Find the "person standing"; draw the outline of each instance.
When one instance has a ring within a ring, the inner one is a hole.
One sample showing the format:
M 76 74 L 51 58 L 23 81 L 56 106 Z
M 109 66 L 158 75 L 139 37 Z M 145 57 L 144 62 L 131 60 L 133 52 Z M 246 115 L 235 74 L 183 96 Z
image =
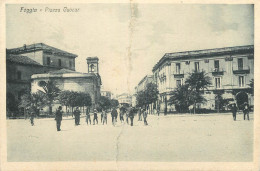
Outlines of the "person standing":
M 139 115 L 138 121 L 142 121 L 142 111 L 141 106 L 138 110 L 138 117 Z
M 129 115 L 129 117 L 131 121 L 131 126 L 133 126 L 134 112 L 132 108 L 130 108 Z
M 126 113 L 126 120 L 127 124 L 129 124 L 128 117 L 129 119 L 129 114 L 130 110 L 127 110 Z
M 144 125 L 148 125 L 147 120 L 147 111 L 146 113 L 145 109 L 143 109 L 143 115 L 144 121 Z
M 236 119 L 237 107 L 235 103 L 233 105 L 232 103 L 231 112 L 232 110 L 233 120 L 236 121 Z
M 33 105 L 30 109 L 30 114 L 29 112 L 30 116 L 30 120 L 31 126 L 34 126 L 34 122 L 35 112 Z
M 86 112 L 86 120 L 87 124 L 90 123 L 91 124 L 90 111 L 89 107 L 87 107 Z
M 124 116 L 123 118 L 124 114 L 124 109 L 123 106 L 120 110 L 120 118 L 121 124 L 124 120 Z
M 244 120 L 246 119 L 246 115 L 248 120 L 249 120 L 249 106 L 247 102 L 244 103 L 243 112 L 244 116 Z
M 63 110 L 62 112 L 62 107 L 60 106 L 59 106 L 57 111 L 56 109 L 55 117 L 57 129 L 57 131 L 61 131 L 60 127 L 61 125 Z
M 159 117 L 160 114 L 160 108 L 157 108 L 157 113 Z
M 114 125 L 115 125 L 116 119 L 117 114 L 118 115 L 116 108 L 113 108 L 112 112 L 111 110 L 112 123 Z
M 80 125 L 80 111 L 78 107 L 76 107 L 76 110 L 74 112 L 75 119 L 75 123 L 76 127 L 78 125 Z
M 105 110 L 101 111 L 103 112 L 103 126 L 105 122 L 107 125 L 107 111 Z
M 95 125 L 95 120 L 98 125 L 98 120 L 97 111 L 98 110 L 94 109 L 94 114 L 93 125 Z
M 104 109 L 102 109 L 101 114 L 101 123 L 104 123 L 102 121 L 103 117 L 103 113 Z

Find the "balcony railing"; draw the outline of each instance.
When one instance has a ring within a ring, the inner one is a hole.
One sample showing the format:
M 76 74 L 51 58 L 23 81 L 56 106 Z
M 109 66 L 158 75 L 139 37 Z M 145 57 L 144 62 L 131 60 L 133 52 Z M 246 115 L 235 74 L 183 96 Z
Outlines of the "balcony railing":
M 236 69 L 233 68 L 233 74 L 249 74 L 250 73 L 250 69 L 249 66 L 245 66 L 243 67 L 239 67 Z
M 211 72 L 213 76 L 220 75 L 224 75 L 224 69 L 222 68 L 215 68 L 211 70 Z
M 176 78 L 184 78 L 184 71 L 179 71 L 181 72 L 177 72 L 173 73 L 175 79 Z

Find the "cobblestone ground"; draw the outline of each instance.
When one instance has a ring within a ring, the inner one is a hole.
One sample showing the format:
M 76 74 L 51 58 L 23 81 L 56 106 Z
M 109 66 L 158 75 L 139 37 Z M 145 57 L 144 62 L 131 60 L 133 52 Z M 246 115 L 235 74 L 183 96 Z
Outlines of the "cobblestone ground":
M 21 119 L 17 120 L 7 120 L 7 152 L 8 161 L 117 161 L 161 161 L 184 162 L 214 162 L 218 161 L 231 162 L 245 162 L 253 160 L 253 114 L 250 113 L 251 121 L 244 120 L 241 114 L 237 116 L 237 121 L 233 121 L 231 114 L 178 115 L 158 116 L 152 115 L 148 115 L 148 126 L 144 126 L 143 122 L 137 120 L 136 116 L 134 120 L 134 126 L 132 127 L 125 123 L 117 122 L 116 126 L 112 126 L 110 114 L 108 117 L 108 125 L 87 125 L 84 118 L 81 118 L 81 125 L 77 126 L 74 125 L 74 119 L 64 117 L 61 127 L 62 131 L 57 132 L 54 119 L 35 119 L 35 126 L 31 126 L 28 120 Z

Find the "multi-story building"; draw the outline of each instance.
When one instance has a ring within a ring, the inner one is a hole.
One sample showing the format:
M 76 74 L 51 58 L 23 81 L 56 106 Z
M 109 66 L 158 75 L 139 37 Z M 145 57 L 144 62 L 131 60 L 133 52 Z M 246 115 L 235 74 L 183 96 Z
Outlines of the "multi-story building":
M 152 83 L 154 81 L 153 76 L 154 75 L 146 75 L 138 84 L 135 88 L 135 94 L 133 94 L 132 99 L 132 104 L 135 104 L 132 106 L 136 106 L 137 102 L 136 100 L 137 100 L 136 98 L 138 93 L 145 90 L 146 87 L 148 83 Z
M 169 111 L 174 109 L 174 105 L 169 107 L 168 102 L 170 94 L 177 86 L 185 83 L 185 79 L 190 75 L 188 74 L 196 71 L 198 72 L 204 70 L 211 79 L 212 84 L 207 91 L 204 91 L 204 96 L 207 100 L 207 103 L 198 105 L 201 107 L 211 109 L 215 109 L 216 105 L 216 94 L 221 94 L 224 99 L 235 100 L 239 106 L 246 101 L 252 106 L 254 102 L 253 96 L 248 93 L 249 89 L 250 80 L 254 79 L 254 45 L 249 45 L 247 46 L 243 46 L 231 47 L 212 49 L 182 52 L 170 53 L 166 53 L 153 68 L 154 81 L 157 84 L 160 95 L 160 109 Z
M 135 89 L 136 93 L 141 92 L 139 91 L 144 91 L 147 84 L 153 82 L 153 75 L 146 75 L 138 84 Z
M 21 97 L 26 91 L 30 91 L 31 85 L 31 76 L 34 74 L 46 73 L 50 71 L 58 70 L 64 68 L 70 70 L 75 70 L 75 58 L 78 56 L 71 53 L 63 51 L 53 47 L 46 45 L 42 43 L 36 43 L 38 44 L 26 45 L 22 47 L 11 49 L 6 49 L 6 56 L 7 88 L 7 111 L 16 114 L 18 110 L 18 104 Z
M 112 93 L 109 91 L 101 91 L 101 96 L 104 96 L 110 99 L 112 99 Z
M 41 65 L 49 67 L 47 68 L 61 69 L 63 68 L 71 70 L 75 70 L 75 59 L 77 55 L 61 50 L 45 44 L 43 43 L 38 43 L 30 45 L 25 45 L 22 47 L 15 48 L 11 49 L 7 49 L 7 53 L 10 54 L 21 55 L 26 56 L 40 64 Z
M 99 76 L 98 69 L 98 58 L 96 57 L 88 57 L 87 59 L 87 63 L 92 65 L 88 65 L 88 73 L 83 73 L 70 70 L 66 69 L 57 70 L 55 71 L 51 71 L 47 73 L 40 74 L 36 74 L 32 75 L 31 79 L 32 81 L 31 85 L 32 87 L 32 92 L 38 92 L 36 91 L 43 89 L 39 86 L 39 82 L 44 81 L 54 81 L 58 88 L 62 91 L 69 90 L 67 91 L 72 91 L 88 93 L 90 94 L 92 101 L 92 109 L 97 107 L 96 106 L 97 102 L 98 102 L 101 95 L 100 91 L 101 83 L 102 85 L 100 74 Z M 54 109 L 58 107 L 60 105 L 58 102 L 54 105 Z
M 131 95 L 127 94 L 128 93 L 124 93 L 122 94 L 121 94 L 117 96 L 117 101 L 118 99 L 119 104 L 129 104 L 131 107 L 132 103 L 132 99 Z

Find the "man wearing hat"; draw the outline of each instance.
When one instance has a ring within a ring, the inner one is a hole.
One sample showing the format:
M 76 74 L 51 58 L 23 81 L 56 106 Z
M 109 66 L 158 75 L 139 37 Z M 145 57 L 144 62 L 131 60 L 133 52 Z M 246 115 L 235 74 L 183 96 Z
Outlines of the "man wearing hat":
M 59 106 L 57 111 L 56 109 L 55 117 L 57 129 L 57 131 L 61 131 L 60 127 L 61 125 L 63 111 L 62 110 L 62 106 Z
M 74 112 L 75 119 L 75 123 L 76 127 L 78 125 L 80 125 L 80 111 L 78 107 L 76 107 L 76 110 Z
M 97 111 L 98 110 L 94 109 L 94 114 L 93 125 L 95 125 L 95 120 L 98 125 L 98 120 Z
M 244 121 L 247 115 L 247 117 L 248 121 L 249 119 L 249 106 L 247 102 L 245 102 L 243 107 Z

